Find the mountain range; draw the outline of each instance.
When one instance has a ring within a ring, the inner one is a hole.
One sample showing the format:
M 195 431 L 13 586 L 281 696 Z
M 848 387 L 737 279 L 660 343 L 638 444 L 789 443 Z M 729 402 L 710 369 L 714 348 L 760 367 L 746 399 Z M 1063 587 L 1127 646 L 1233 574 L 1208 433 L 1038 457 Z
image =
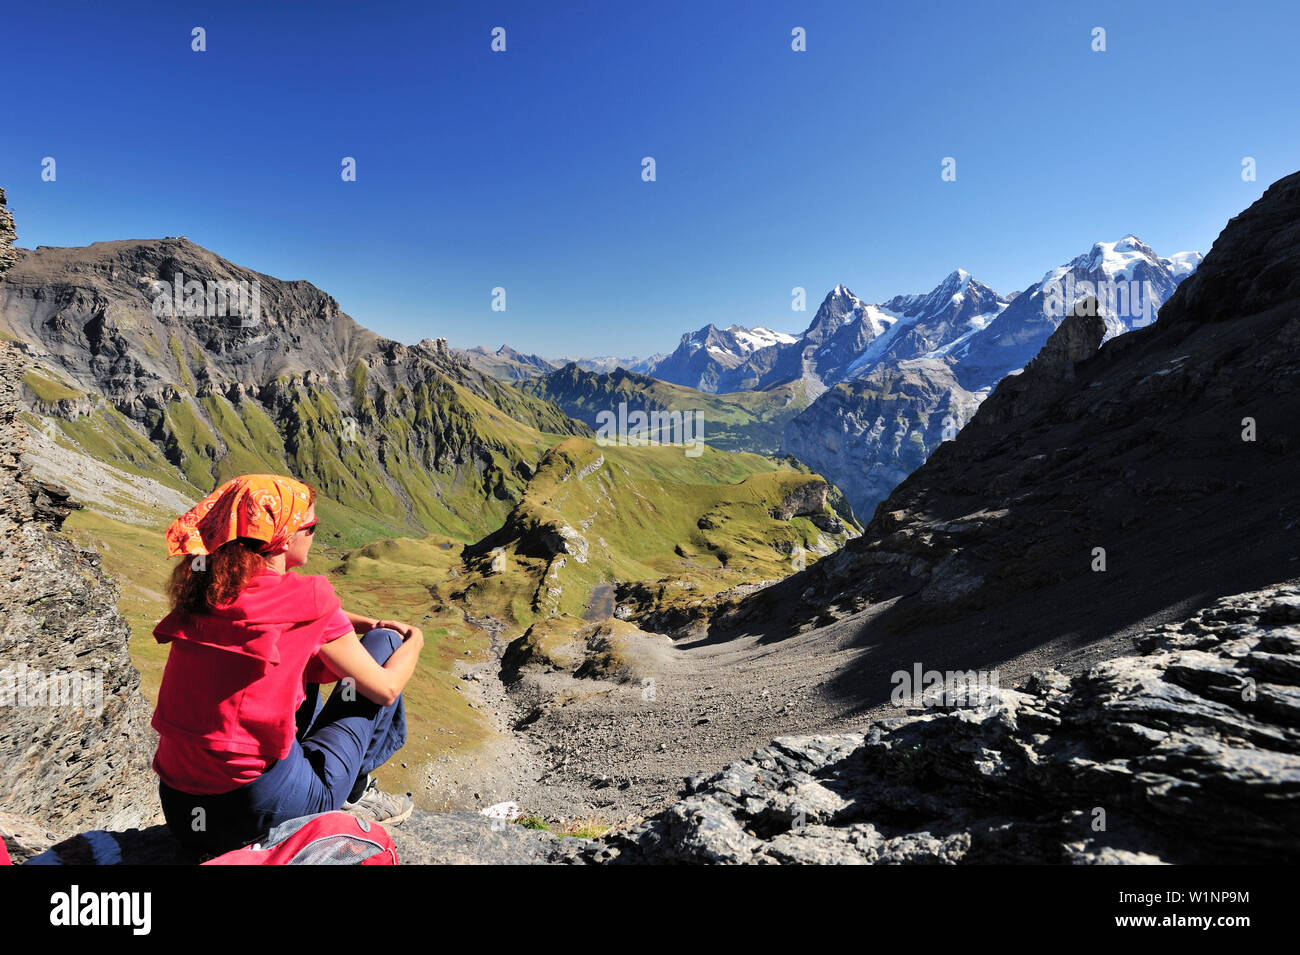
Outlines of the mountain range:
M 757 328 L 707 326 L 682 336 L 678 349 L 661 359 L 635 362 L 633 367 L 574 362 L 549 371 L 541 359 L 515 360 L 506 374 L 527 392 L 556 402 L 567 413 L 595 427 L 595 413 L 618 400 L 633 408 L 700 412 L 711 426 L 714 447 L 792 455 L 840 487 L 857 514 L 866 516 L 943 441 L 955 436 L 1002 377 L 1018 373 L 1080 299 L 1094 300 L 1108 339 L 1151 323 L 1163 303 L 1200 262 L 1201 253 L 1185 252 L 1162 258 L 1134 235 L 1112 242 L 1100 242 L 1020 292 L 1001 295 L 962 269 L 952 271 L 928 293 L 899 295 L 879 304 L 865 303 L 842 284 L 829 291 L 806 329 L 798 336 Z

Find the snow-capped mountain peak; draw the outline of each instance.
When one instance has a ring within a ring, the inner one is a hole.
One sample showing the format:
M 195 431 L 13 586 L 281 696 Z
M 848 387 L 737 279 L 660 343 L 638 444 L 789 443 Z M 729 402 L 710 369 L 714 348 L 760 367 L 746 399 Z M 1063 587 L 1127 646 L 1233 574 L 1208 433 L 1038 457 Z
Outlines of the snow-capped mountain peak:
M 1162 258 L 1131 233 L 1114 242 L 1096 242 L 1089 251 L 1046 273 L 1040 281 L 1023 292 L 998 316 L 961 346 L 962 352 L 949 351 L 961 360 L 957 375 L 965 387 L 991 385 L 1013 368 L 1023 367 L 1050 334 L 1079 301 L 1091 298 L 1106 326 L 1104 341 L 1155 322 L 1159 309 L 1182 280 L 1196 268 L 1202 257 L 1196 252 L 1177 253 L 1173 258 Z
M 870 375 L 882 363 L 922 360 L 944 362 L 974 393 L 992 386 L 1008 369 L 1022 367 L 1074 304 L 1086 295 L 1096 298 L 1110 337 L 1149 323 L 1181 279 L 1195 270 L 1202 256 L 1190 251 L 1162 259 L 1131 232 L 1114 241 L 1098 242 L 1024 291 L 1004 297 L 962 268 L 952 270 L 929 292 L 899 295 L 876 305 L 862 301 L 844 283 L 837 283 L 823 299 L 807 328 L 798 336 L 733 324 L 722 330 L 711 325 L 684 337 L 678 352 L 655 367 L 655 376 L 711 391 L 741 390 L 803 379 L 821 387 Z
M 814 336 L 825 338 L 839 328 L 861 318 L 865 313 L 867 305 L 842 284 L 838 284 L 824 299 L 812 321 L 803 334 L 804 338 Z
M 1099 272 L 1109 279 L 1116 280 L 1129 280 L 1133 278 L 1136 266 L 1143 262 L 1156 266 L 1160 261 L 1151 248 L 1135 236 L 1130 234 L 1115 242 L 1101 242 L 1095 243 L 1089 253 L 1075 260 L 1070 265 L 1079 267 L 1089 272 Z
M 945 278 L 940 287 L 945 290 L 952 289 L 956 292 L 960 292 L 964 291 L 972 279 L 972 275 L 964 269 L 958 268 L 950 273 Z

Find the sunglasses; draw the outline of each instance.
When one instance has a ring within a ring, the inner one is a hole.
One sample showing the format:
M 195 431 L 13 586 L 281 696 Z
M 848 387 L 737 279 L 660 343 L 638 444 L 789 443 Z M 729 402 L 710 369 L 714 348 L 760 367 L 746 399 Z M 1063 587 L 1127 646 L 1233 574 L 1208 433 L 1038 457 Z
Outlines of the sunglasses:
M 313 523 L 300 527 L 298 532 L 304 533 L 309 536 L 313 536 L 318 525 L 318 521 L 314 521 Z

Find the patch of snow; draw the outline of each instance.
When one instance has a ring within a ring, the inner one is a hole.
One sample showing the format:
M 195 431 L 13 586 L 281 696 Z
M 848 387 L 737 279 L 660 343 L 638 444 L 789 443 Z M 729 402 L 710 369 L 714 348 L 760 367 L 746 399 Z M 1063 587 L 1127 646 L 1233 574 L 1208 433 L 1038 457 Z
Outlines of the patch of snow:
M 1160 261 L 1169 270 L 1173 277 L 1180 278 L 1192 273 L 1199 265 L 1203 258 L 1201 253 L 1192 251 L 1176 253 Z
M 763 348 L 778 344 L 791 344 L 797 341 L 797 337 L 784 333 L 777 332 L 762 326 L 758 326 L 748 329 L 739 325 L 731 325 L 727 330 L 736 340 L 743 350 L 742 354 L 748 354 Z
M 868 323 L 876 335 L 865 349 L 851 362 L 845 372 L 846 376 L 851 376 L 871 362 L 878 359 L 902 330 L 915 324 L 916 318 L 908 319 L 874 305 L 866 305 L 863 310 L 862 320 Z
M 880 336 L 890 329 L 897 326 L 901 317 L 878 306 L 872 305 L 863 305 L 861 318 L 869 324 L 876 336 Z
M 924 358 L 940 358 L 950 355 L 960 357 L 964 355 L 968 349 L 970 340 L 973 336 L 987 327 L 1008 305 L 1003 304 L 994 311 L 973 316 L 968 320 L 968 330 L 947 344 L 923 355 Z
M 1045 289 L 1054 282 L 1061 282 L 1066 274 L 1071 270 L 1071 265 L 1064 265 L 1051 270 L 1044 275 L 1037 286 L 1033 286 L 1024 294 L 1031 295 L 1038 291 Z

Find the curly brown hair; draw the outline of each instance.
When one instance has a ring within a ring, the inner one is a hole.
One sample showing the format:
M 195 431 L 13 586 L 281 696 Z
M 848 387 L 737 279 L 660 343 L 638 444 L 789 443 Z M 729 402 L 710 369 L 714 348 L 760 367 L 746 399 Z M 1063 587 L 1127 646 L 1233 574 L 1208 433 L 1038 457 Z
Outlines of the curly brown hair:
M 173 569 L 168 586 L 168 596 L 173 610 L 191 613 L 208 612 L 218 605 L 232 602 L 251 579 L 263 570 L 266 565 L 259 551 L 264 542 L 245 538 L 240 538 L 228 542 L 209 555 L 197 557 L 185 555 Z
M 216 606 L 232 602 L 252 579 L 266 567 L 261 551 L 265 542 L 250 538 L 237 538 L 226 543 L 209 555 L 198 557 L 185 554 L 172 570 L 167 589 L 170 605 L 173 610 L 189 613 L 202 613 L 211 611 Z M 307 484 L 310 504 L 315 504 L 316 490 Z

